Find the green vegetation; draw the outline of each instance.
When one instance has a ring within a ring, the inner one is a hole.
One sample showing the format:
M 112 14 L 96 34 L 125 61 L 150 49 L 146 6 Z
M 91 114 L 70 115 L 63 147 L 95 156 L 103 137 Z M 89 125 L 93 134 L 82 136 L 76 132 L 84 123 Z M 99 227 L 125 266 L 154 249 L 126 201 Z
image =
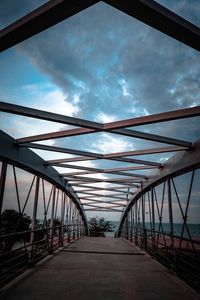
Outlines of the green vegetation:
M 31 218 L 25 214 L 20 213 L 15 210 L 11 209 L 6 209 L 0 216 L 0 231 L 1 235 L 6 235 L 11 234 L 10 237 L 0 241 L 0 252 L 7 252 L 11 251 L 12 248 L 16 242 L 18 242 L 29 241 L 30 237 L 30 232 L 27 232 L 27 234 L 17 234 L 17 233 L 26 231 L 30 230 L 31 220 Z M 11 233 L 15 233 L 14 235 Z
M 6 209 L 0 215 L 0 253 L 6 253 L 11 251 L 13 247 L 16 243 L 23 243 L 30 242 L 31 231 L 31 218 L 25 214 L 20 213 L 13 209 Z M 43 240 L 48 237 L 49 233 L 49 229 L 51 222 L 49 218 L 44 225 L 42 222 L 41 224 L 39 220 L 35 220 L 35 226 L 34 241 L 39 241 L 44 242 Z M 61 225 L 61 221 L 57 218 L 53 218 L 53 225 L 52 236 L 59 236 L 59 226 Z
M 109 232 L 113 230 L 113 226 L 111 221 L 109 221 L 102 217 L 103 218 L 94 217 L 96 218 L 91 218 L 89 221 L 89 226 L 90 236 L 95 237 L 105 237 L 105 232 Z

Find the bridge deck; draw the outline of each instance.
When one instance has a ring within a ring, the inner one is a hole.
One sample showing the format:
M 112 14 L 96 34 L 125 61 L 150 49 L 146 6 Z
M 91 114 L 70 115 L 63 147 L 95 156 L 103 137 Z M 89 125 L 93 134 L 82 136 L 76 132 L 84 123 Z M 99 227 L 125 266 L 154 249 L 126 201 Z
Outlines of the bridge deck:
M 153 259 L 136 248 L 127 241 L 121 239 L 107 238 L 83 238 L 71 244 L 60 252 L 52 256 L 52 258 L 36 267 L 30 274 L 6 291 L 2 298 L 5 300 L 12 300 L 16 299 L 25 300 L 42 300 L 47 299 L 66 300 L 118 300 L 135 299 L 150 300 L 163 299 L 161 300 L 188 299 L 200 299 L 193 290 Z

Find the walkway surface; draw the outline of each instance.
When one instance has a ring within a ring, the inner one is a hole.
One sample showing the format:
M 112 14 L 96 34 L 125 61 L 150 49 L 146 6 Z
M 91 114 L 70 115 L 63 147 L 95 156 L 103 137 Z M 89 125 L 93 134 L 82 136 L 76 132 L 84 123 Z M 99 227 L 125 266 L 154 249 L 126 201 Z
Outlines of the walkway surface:
M 87 300 L 124 300 L 128 299 L 139 300 L 162 300 L 169 300 L 200 299 L 195 292 L 174 275 L 170 274 L 169 271 L 148 255 L 143 253 L 126 240 L 110 238 L 83 238 L 71 244 L 45 262 L 41 264 L 15 285 L 8 290 L 1 298 L 5 300 L 12 300 L 16 299 L 25 300 Z

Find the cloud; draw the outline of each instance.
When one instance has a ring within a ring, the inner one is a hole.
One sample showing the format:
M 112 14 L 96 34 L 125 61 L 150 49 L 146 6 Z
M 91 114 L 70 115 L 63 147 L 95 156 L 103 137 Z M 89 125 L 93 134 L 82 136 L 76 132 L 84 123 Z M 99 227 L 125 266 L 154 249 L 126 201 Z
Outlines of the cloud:
M 32 107 L 43 110 L 47 110 L 48 107 L 48 111 L 64 115 L 71 116 L 75 116 L 77 115 L 79 111 L 78 100 L 79 99 L 77 95 L 75 95 L 73 101 L 71 102 L 67 99 L 63 93 L 59 88 L 49 84 L 50 85 L 38 84 L 34 84 L 30 85 L 26 85 L 21 88 L 27 92 L 27 96 L 31 96 L 31 99 L 36 99 L 35 101 L 31 101 L 32 103 Z
M 116 120 L 116 117 L 113 115 L 109 115 L 105 113 L 100 111 L 97 115 L 96 117 L 96 121 L 102 123 L 107 123 L 112 122 Z
M 121 152 L 131 150 L 133 150 L 133 143 L 130 143 L 123 139 L 123 138 L 112 136 L 112 135 L 107 133 L 103 133 L 101 139 L 96 141 L 92 144 L 92 149 L 94 149 L 94 151 L 97 151 L 104 154 L 108 153 L 117 152 Z
M 51 112 L 65 115 L 70 116 L 76 116 L 79 112 L 79 107 L 77 103 L 72 103 L 66 99 L 64 95 L 60 89 L 52 85 L 35 84 L 31 85 L 26 85 L 21 87 L 22 93 L 26 92 L 26 99 L 29 99 L 30 107 Z M 43 133 L 47 133 L 53 131 L 58 131 L 64 128 L 62 127 L 68 128 L 68 127 L 58 123 L 45 121 L 29 118 L 25 118 L 20 116 L 16 116 L 4 114 L 2 114 L 1 119 L 2 126 L 2 130 L 4 130 L 11 135 L 16 138 L 27 136 L 35 135 Z M 45 144 L 53 144 L 53 141 L 45 141 Z
M 46 78 L 46 82 L 36 82 L 20 86 L 17 81 L 13 95 L 19 95 L 19 89 L 23 96 L 23 100 L 16 96 L 15 103 L 54 112 L 104 123 L 113 121 L 158 113 L 165 111 L 200 105 L 200 74 L 199 63 L 200 53 L 176 41 L 129 16 L 103 3 L 99 3 L 80 13 L 27 40 L 15 47 L 11 54 L 16 52 L 31 62 L 32 68 L 37 70 Z M 144 141 L 105 133 L 97 133 L 45 142 L 63 147 L 106 153 L 117 152 L 154 147 L 159 145 Z M 187 120 L 180 120 L 167 123 L 150 125 L 134 128 L 141 131 L 193 141 L 199 137 L 199 118 L 191 118 Z M 69 128 L 59 124 L 5 115 L 1 118 L 2 129 L 16 137 L 42 133 Z M 21 5 L 2 0 L 0 4 L 0 15 L 1 25 L 5 25 L 21 16 L 44 2 L 43 0 L 32 1 L 20 0 Z M 175 1 L 171 0 L 161 0 L 157 1 L 198 24 L 200 19 L 198 13 L 200 5 L 198 0 Z M 105 167 L 122 166 L 117 162 L 111 162 L 87 161 L 82 164 L 94 167 L 107 166 Z M 34 150 L 47 159 L 63 157 L 68 157 L 68 155 Z M 153 160 L 152 156 L 146 156 L 144 158 Z M 166 156 L 162 155 L 161 161 L 165 161 Z

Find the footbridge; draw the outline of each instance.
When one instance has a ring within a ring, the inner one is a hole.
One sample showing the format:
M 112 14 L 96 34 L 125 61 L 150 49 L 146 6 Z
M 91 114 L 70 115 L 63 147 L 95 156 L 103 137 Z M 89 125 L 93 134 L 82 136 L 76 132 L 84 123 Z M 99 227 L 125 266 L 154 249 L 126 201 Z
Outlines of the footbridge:
M 199 299 L 200 267 L 200 206 L 199 202 L 200 192 L 200 152 L 199 127 L 200 106 L 193 102 L 183 107 L 152 114 L 145 113 L 139 116 L 110 122 L 96 122 L 50 111 L 32 107 L 31 103 L 25 106 L 17 102 L 0 101 L 1 120 L 8 118 L 0 133 L 0 240 L 1 294 L 4 299 L 56 299 L 143 299 Z M 49 1 L 10 25 L 2 29 L 0 35 L 0 51 L 4 53 L 16 45 L 58 23 L 100 2 L 119 10 L 197 51 L 200 51 L 200 29 L 196 26 L 153 0 L 117 1 L 80 1 L 56 0 Z M 90 137 L 99 134 L 108 134 L 117 138 L 128 138 L 135 142 L 131 150 L 107 152 L 102 146 L 102 152 L 91 151 L 90 141 L 76 149 L 70 147 L 72 138 Z M 107 216 L 119 221 L 113 237 L 99 238 L 91 238 L 88 219 L 95 216 Z M 15 122 L 11 124 L 9 118 L 20 118 L 22 124 L 28 124 L 24 136 L 15 136 Z M 30 134 L 29 121 L 41 124 L 41 133 Z M 52 130 L 54 124 L 62 125 L 62 130 Z M 49 132 L 44 132 L 42 124 L 48 124 Z M 150 147 L 141 146 L 143 142 L 149 143 Z

